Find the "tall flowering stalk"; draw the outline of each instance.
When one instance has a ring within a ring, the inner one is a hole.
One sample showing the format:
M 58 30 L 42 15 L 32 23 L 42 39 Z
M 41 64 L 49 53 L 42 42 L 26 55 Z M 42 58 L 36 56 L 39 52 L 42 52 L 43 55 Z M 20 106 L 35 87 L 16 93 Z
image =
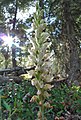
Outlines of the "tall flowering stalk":
M 37 95 L 35 95 L 31 98 L 31 102 L 35 102 L 39 105 L 38 118 L 37 120 L 46 120 L 46 116 L 45 118 L 44 113 L 45 108 L 51 108 L 51 107 L 50 103 L 45 100 L 50 96 L 49 91 L 53 87 L 50 83 L 53 79 L 53 60 L 52 53 L 50 53 L 50 48 L 51 42 L 48 42 L 49 37 L 49 33 L 46 30 L 47 25 L 46 24 L 41 18 L 42 18 L 42 11 L 39 10 L 41 9 L 38 9 L 34 16 L 33 28 L 35 32 L 34 36 L 32 37 L 30 41 L 32 45 L 30 49 L 29 50 L 30 55 L 29 56 L 29 62 L 33 64 L 31 65 L 37 66 L 34 68 L 36 69 L 31 71 L 28 73 L 32 76 L 30 77 L 34 76 L 32 80 L 31 78 L 31 84 L 36 87 L 37 91 Z

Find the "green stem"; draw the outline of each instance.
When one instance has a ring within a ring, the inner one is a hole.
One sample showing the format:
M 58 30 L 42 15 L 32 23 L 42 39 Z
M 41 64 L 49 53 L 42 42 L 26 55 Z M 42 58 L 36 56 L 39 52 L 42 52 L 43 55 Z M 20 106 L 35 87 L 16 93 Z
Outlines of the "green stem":
M 42 95 L 40 96 L 40 100 L 42 104 L 41 104 L 41 106 L 40 106 L 40 111 L 42 115 L 41 120 L 44 120 L 44 100 L 43 100 Z M 43 94 L 43 93 L 42 93 Z
M 12 115 L 14 115 L 17 110 L 16 108 L 11 115 L 11 111 L 9 117 L 8 116 L 8 120 L 10 120 Z
M 44 120 L 44 108 L 43 103 L 40 109 L 41 109 L 42 116 L 42 120 Z

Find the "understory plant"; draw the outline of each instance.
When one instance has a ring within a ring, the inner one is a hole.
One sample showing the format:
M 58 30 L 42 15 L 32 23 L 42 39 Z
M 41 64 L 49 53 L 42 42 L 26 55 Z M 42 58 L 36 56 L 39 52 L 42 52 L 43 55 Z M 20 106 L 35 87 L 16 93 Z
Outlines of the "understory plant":
M 47 102 L 47 98 L 51 97 L 50 96 L 49 91 L 54 86 L 49 83 L 53 80 L 53 50 L 51 53 L 50 49 L 51 43 L 50 37 L 48 32 L 46 23 L 45 22 L 42 18 L 43 13 L 39 8 L 38 6 L 37 9 L 37 10 L 35 14 L 34 15 L 33 30 L 34 30 L 33 34 L 34 33 L 31 39 L 30 38 L 31 46 L 29 50 L 28 50 L 30 54 L 29 57 L 29 62 L 30 64 L 35 66 L 35 70 L 33 70 L 29 71 L 29 75 L 31 76 L 31 84 L 36 87 L 37 91 L 37 94 L 35 95 L 31 98 L 31 102 L 36 102 L 38 104 L 39 108 L 38 115 L 36 116 L 38 116 L 37 120 L 47 120 L 44 113 L 46 109 L 51 108 L 52 108 L 52 107 L 48 101 Z

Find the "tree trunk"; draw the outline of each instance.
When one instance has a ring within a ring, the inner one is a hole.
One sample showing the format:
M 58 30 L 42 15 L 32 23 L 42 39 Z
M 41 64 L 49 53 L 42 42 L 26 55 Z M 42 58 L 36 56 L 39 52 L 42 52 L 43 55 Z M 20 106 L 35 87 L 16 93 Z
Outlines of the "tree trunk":
M 69 68 L 70 66 L 68 73 L 69 77 L 68 78 L 68 83 L 69 85 L 74 82 L 75 82 L 76 79 L 77 81 L 78 74 L 80 70 L 79 56 L 78 51 L 78 47 L 77 40 L 75 34 L 75 29 L 74 22 L 71 15 L 70 6 L 70 0 L 65 0 L 67 1 L 64 0 L 62 6 L 63 4 L 62 8 L 63 6 L 63 16 L 64 24 L 63 22 L 64 26 L 63 28 L 64 28 L 63 34 L 65 35 L 69 45 Z
M 15 11 L 13 23 L 13 31 L 15 28 L 16 22 L 17 12 L 17 8 L 18 8 L 17 4 L 17 0 L 16 0 L 15 5 Z
M 16 49 L 15 45 L 12 44 L 12 66 L 14 67 L 18 66 L 16 64 Z
M 12 66 L 14 67 L 18 66 L 16 64 L 16 48 L 13 44 L 12 47 Z M 15 7 L 15 11 L 14 18 L 13 22 L 14 20 L 13 25 L 13 30 L 15 30 L 16 21 L 17 13 L 17 0 L 16 0 Z

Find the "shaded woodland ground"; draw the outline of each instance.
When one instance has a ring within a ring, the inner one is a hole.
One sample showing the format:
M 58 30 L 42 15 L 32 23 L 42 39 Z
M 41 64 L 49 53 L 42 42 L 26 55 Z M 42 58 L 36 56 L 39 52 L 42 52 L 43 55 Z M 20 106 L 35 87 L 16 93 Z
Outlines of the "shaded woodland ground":
M 45 0 L 47 1 L 41 0 L 36 1 L 28 0 L 2 0 L 0 3 L 0 119 L 3 120 L 50 120 L 81 120 L 81 0 L 72 0 Z M 30 11 L 36 11 L 35 13 L 31 12 L 29 13 L 30 7 L 32 10 Z M 20 13 L 22 17 L 17 18 Z M 25 17 L 23 16 L 25 13 Z

